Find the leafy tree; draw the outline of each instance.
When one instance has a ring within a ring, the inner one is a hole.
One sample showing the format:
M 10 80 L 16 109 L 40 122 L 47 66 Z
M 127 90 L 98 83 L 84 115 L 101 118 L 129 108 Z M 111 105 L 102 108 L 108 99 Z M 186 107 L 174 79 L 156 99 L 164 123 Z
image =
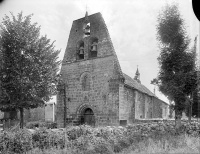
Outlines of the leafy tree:
M 191 99 L 187 99 L 186 107 L 185 111 L 187 116 L 189 117 L 189 121 L 191 121 L 191 117 L 193 116 L 194 117 L 200 117 L 200 96 L 198 95 L 199 89 L 198 90 L 199 86 L 197 85 L 200 85 L 199 78 L 200 72 L 197 66 L 195 73 L 196 82 L 195 87 L 196 87 L 192 93 L 192 94 L 190 98 Z M 196 35 L 194 42 L 194 47 L 191 49 L 196 53 L 197 37 Z
M 31 19 L 32 15 L 23 16 L 22 12 L 15 17 L 11 12 L 11 17 L 5 15 L 2 23 L 0 26 L 1 30 L 0 41 L 0 47 L 2 54 L 2 67 L 0 71 L 0 81 L 2 90 L 2 94 L 0 97 L 0 110 L 7 111 L 20 110 L 20 127 L 23 128 L 23 115 L 24 109 L 37 108 L 35 107 L 43 106 L 45 101 L 48 101 L 54 92 L 55 90 L 55 84 L 53 84 L 55 77 L 59 68 L 60 61 L 58 61 L 58 55 L 60 51 L 54 49 L 54 42 L 50 44 L 50 40 L 45 36 L 40 36 L 40 26 L 37 26 L 37 23 L 31 23 Z
M 184 21 L 181 17 L 177 4 L 173 4 L 171 5 L 167 4 L 158 17 L 157 32 L 157 39 L 159 43 L 160 54 L 158 60 L 160 68 L 159 73 L 157 78 L 152 81 L 158 85 L 160 91 L 164 94 L 171 100 L 175 102 L 175 112 L 176 126 L 179 127 L 181 121 L 182 113 L 185 109 L 186 104 L 187 100 L 191 98 L 192 93 L 196 87 L 196 76 L 195 59 L 196 55 L 194 51 L 189 49 L 189 43 L 190 41 L 186 32 L 185 27 Z

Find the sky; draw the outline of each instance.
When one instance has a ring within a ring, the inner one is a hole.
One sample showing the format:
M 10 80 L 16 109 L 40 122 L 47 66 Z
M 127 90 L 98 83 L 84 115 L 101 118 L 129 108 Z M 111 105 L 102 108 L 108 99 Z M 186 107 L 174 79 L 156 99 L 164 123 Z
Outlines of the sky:
M 194 39 L 198 34 L 198 45 L 197 50 L 199 54 L 200 24 L 193 12 L 192 5 L 192 0 L 118 0 L 33 0 L 4 0 L 4 2 L 0 4 L 0 23 L 5 15 L 10 15 L 10 11 L 15 15 L 22 11 L 24 16 L 25 15 L 33 14 L 32 23 L 37 22 L 41 27 L 41 35 L 47 35 L 47 37 L 53 41 L 55 40 L 55 48 L 62 50 L 59 56 L 62 61 L 66 47 L 73 20 L 75 20 L 84 17 L 87 8 L 87 10 L 89 15 L 99 12 L 101 13 L 105 21 L 116 53 L 119 60 L 122 71 L 131 77 L 134 78 L 137 67 L 137 65 L 139 70 L 141 83 L 153 92 L 154 87 L 156 89 L 155 94 L 161 99 L 169 103 L 168 99 L 158 91 L 158 88 L 150 84 L 151 80 L 158 76 L 159 68 L 157 58 L 159 55 L 158 43 L 156 39 L 156 27 L 158 14 L 167 3 L 178 2 L 180 12 L 185 22 L 187 32 L 191 40 L 191 47 L 194 43 Z

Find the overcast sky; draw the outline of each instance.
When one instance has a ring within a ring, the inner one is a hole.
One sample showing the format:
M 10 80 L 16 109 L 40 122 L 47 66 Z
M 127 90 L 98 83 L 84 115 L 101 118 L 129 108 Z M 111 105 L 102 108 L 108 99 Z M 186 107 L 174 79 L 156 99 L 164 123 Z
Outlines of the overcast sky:
M 75 20 L 84 17 L 86 10 L 86 4 L 89 15 L 94 13 L 101 12 L 106 24 L 123 72 L 132 77 L 134 77 L 136 70 L 138 64 L 139 67 L 141 83 L 151 90 L 153 93 L 154 86 L 150 84 L 150 81 L 157 76 L 159 69 L 157 59 L 159 53 L 158 44 L 156 38 L 156 31 L 157 17 L 159 12 L 166 3 L 170 3 L 174 1 L 178 3 L 182 17 L 185 21 L 188 34 L 191 39 L 191 45 L 193 45 L 195 36 L 199 34 L 199 22 L 195 16 L 192 9 L 192 0 L 120 0 L 6 0 L 0 4 L 0 23 L 5 14 L 9 15 L 9 12 L 13 12 L 15 15 L 21 11 L 26 15 L 33 14 L 32 21 L 41 25 L 41 34 L 45 35 L 52 40 L 56 40 L 55 45 L 57 49 L 61 49 L 60 59 L 62 59 L 64 54 L 73 20 Z M 156 90 L 156 95 L 161 99 L 168 102 L 166 98 L 157 91 Z

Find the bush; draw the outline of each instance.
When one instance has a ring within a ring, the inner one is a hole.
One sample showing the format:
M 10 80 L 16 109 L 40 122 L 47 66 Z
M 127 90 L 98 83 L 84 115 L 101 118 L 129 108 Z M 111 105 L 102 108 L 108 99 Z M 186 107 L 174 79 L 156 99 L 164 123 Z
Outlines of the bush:
M 82 125 L 80 126 L 73 126 L 68 128 L 67 131 L 68 139 L 70 140 L 74 140 L 84 135 L 86 135 L 94 133 L 94 128 L 91 127 L 86 125 Z
M 13 134 L 14 133 L 8 132 L 4 132 L 0 134 L 0 153 L 5 153 L 9 148 L 10 150 L 10 144 L 13 137 L 14 139 Z
M 15 132 L 8 132 L 0 133 L 0 153 L 8 153 L 7 151 L 18 153 L 26 152 L 34 148 L 38 148 L 39 150 L 52 149 L 50 148 L 64 150 L 67 148 L 71 150 L 75 153 L 91 153 L 96 154 L 102 153 L 111 154 L 114 152 L 120 152 L 130 146 L 131 144 L 136 145 L 140 142 L 144 142 L 150 139 L 162 142 L 161 138 L 167 140 L 172 136 L 177 138 L 182 134 L 186 134 L 194 136 L 200 136 L 200 124 L 194 122 L 190 124 L 184 122 L 179 131 L 179 134 L 176 133 L 175 124 L 171 122 L 160 122 L 158 123 L 149 123 L 134 125 L 129 125 L 125 127 L 116 126 L 112 126 L 93 128 L 89 126 L 85 125 L 79 126 L 73 126 L 66 129 L 66 135 L 64 130 L 53 130 L 43 127 L 36 130 L 30 134 L 27 130 L 22 130 Z M 47 126 L 46 123 L 31 122 L 33 123 L 29 123 L 29 127 L 42 126 Z M 176 147 L 175 141 L 171 140 L 170 143 L 174 142 L 174 146 Z
M 55 122 L 49 122 L 51 121 L 47 122 L 49 121 L 44 122 L 40 121 L 35 121 L 33 122 L 29 122 L 26 124 L 26 128 L 31 129 L 39 128 L 40 127 L 44 127 L 48 129 L 52 129 L 57 128 L 57 123 Z
M 15 153 L 20 153 L 20 154 L 28 151 L 32 149 L 33 148 L 32 143 L 32 137 L 30 133 L 26 130 L 20 130 L 16 132 L 5 132 L 1 134 L 0 135 L 0 152 L 5 153 L 3 152 L 10 153 L 8 152 Z
M 65 137 L 64 132 L 54 132 L 50 130 L 47 130 L 46 128 L 42 128 L 38 130 L 32 135 L 32 138 L 34 147 L 37 147 L 41 149 L 46 149 L 54 147 L 59 148 L 64 148 L 65 146 L 65 142 L 67 142 L 67 140 L 65 140 Z

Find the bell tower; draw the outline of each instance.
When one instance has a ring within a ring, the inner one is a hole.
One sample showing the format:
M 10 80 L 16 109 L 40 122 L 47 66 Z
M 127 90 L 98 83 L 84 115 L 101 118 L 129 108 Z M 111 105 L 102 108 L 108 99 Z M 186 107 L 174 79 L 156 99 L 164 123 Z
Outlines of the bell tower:
M 63 61 L 63 66 L 67 63 L 83 60 L 87 60 L 95 58 L 100 58 L 113 55 L 117 58 L 109 35 L 108 30 L 105 23 L 103 18 L 102 17 L 101 13 L 99 13 L 93 14 L 89 16 L 87 11 L 84 17 L 77 20 L 74 20 L 71 28 L 69 37 Z
M 119 119 L 118 115 L 119 111 L 119 105 L 117 104 L 119 101 L 119 82 L 123 82 L 123 75 L 110 37 L 108 31 L 107 27 L 101 14 L 102 13 L 98 13 L 90 15 L 89 16 L 87 11 L 84 17 L 73 21 L 69 36 L 67 45 L 62 63 L 61 69 L 62 79 L 65 83 L 66 87 L 66 96 L 68 101 L 67 104 L 67 109 L 66 113 L 69 118 L 68 120 L 75 121 L 79 124 L 87 121 L 86 111 L 90 111 L 93 115 L 92 125 L 117 124 Z M 64 115 L 64 108 L 63 95 L 58 94 L 57 101 L 57 120 L 59 127 L 62 127 Z M 112 114 L 111 117 L 107 115 Z

